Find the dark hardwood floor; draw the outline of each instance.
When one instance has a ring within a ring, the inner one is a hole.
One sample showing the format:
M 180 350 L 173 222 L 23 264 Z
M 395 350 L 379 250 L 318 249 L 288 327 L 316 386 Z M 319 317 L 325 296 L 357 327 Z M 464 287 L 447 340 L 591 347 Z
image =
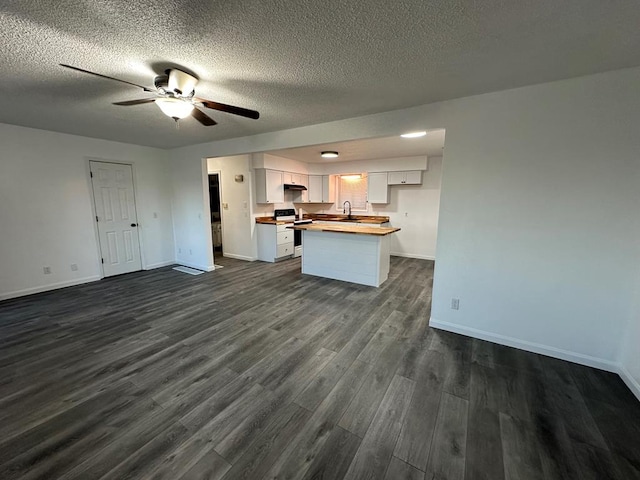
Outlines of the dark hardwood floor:
M 166 268 L 133 274 L 0 303 L 0 479 L 13 479 L 430 479 L 640 479 L 640 404 L 616 375 L 428 328 L 434 262 L 392 257 L 390 279 L 379 289 L 301 275 L 299 259 L 273 264 L 216 259 L 224 268 L 197 277 Z

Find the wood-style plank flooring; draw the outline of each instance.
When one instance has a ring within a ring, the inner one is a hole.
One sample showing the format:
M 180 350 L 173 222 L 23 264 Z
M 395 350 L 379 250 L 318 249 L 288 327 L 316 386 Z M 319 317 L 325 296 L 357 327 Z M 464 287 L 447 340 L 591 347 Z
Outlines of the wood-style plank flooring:
M 0 303 L 0 479 L 430 479 L 640 479 L 640 404 L 616 375 L 429 328 L 433 262 L 392 257 L 390 279 L 379 289 L 301 275 L 299 259 L 273 264 L 217 259 L 225 268 L 195 277 L 166 268 L 137 273 Z

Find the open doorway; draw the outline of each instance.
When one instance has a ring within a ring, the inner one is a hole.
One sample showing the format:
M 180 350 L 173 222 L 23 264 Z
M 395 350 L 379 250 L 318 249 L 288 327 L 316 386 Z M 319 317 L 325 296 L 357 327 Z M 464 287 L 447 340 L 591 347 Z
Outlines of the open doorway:
M 220 192 L 220 173 L 211 173 L 208 175 L 209 181 L 210 216 L 211 219 L 212 241 L 214 256 L 216 253 L 223 254 L 222 233 L 221 197 Z

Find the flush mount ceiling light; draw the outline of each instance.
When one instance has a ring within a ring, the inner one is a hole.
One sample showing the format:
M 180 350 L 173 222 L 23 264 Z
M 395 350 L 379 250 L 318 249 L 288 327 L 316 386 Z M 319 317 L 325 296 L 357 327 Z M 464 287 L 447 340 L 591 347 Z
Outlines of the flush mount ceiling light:
M 404 138 L 418 138 L 426 135 L 427 132 L 425 131 L 418 131 L 414 132 L 408 132 L 410 133 L 401 134 L 401 137 Z
M 322 152 L 321 153 L 321 157 L 326 158 L 337 158 L 339 155 L 337 151 L 324 151 Z
M 159 98 L 155 99 L 155 102 L 164 114 L 176 120 L 185 118 L 190 115 L 194 108 L 193 104 L 187 101 L 172 97 L 168 97 L 164 98 Z

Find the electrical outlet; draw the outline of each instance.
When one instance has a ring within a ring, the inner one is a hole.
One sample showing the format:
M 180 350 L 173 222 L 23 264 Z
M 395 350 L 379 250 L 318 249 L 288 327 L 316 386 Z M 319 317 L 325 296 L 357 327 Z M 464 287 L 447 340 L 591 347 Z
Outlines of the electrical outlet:
M 157 212 L 154 212 L 153 214 L 153 218 L 156 219 L 158 218 L 158 216 Z
M 192 255 L 192 249 L 189 249 L 189 254 Z
M 459 306 L 460 300 L 456 298 L 452 298 L 451 301 L 451 309 L 458 310 L 459 310 Z
M 70 265 L 71 271 L 78 271 L 78 265 L 74 263 Z
M 182 253 L 182 249 L 180 247 L 178 250 L 178 253 Z
M 229 207 L 228 203 L 222 203 L 223 209 L 227 210 Z
M 52 267 L 44 266 L 43 269 L 43 271 L 45 275 L 50 274 L 52 273 L 51 268 Z

